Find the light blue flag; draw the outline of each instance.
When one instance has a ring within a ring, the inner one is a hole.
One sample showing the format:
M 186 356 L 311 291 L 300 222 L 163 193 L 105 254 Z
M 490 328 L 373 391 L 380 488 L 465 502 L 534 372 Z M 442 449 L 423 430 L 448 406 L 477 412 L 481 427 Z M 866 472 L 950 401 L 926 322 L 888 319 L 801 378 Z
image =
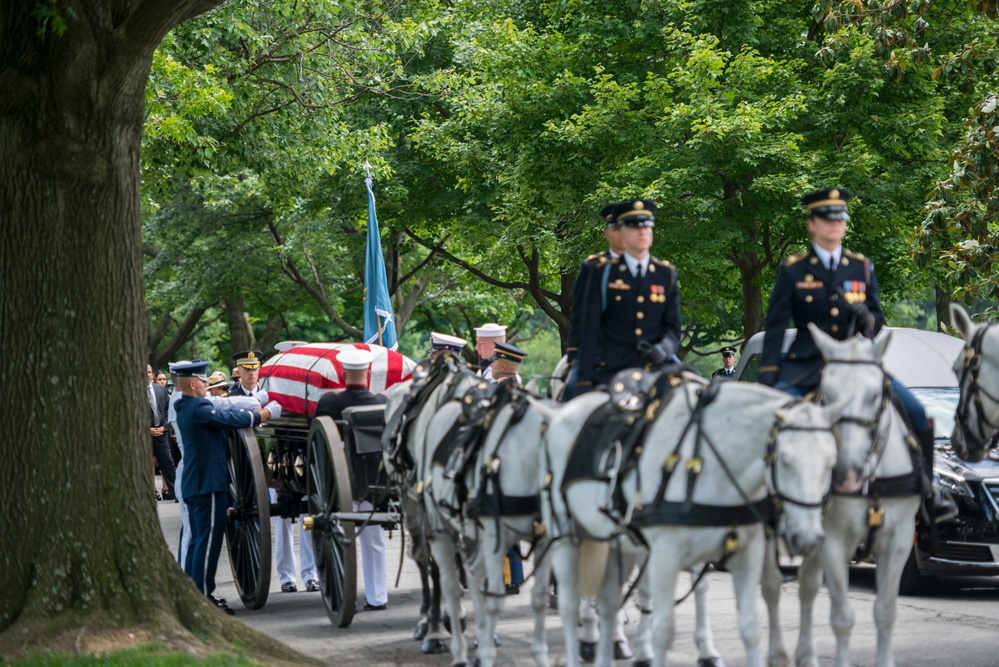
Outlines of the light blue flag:
M 382 253 L 379 230 L 375 207 L 375 200 L 372 188 L 373 179 L 369 170 L 365 179 L 368 195 L 368 225 L 365 270 L 364 309 L 364 335 L 366 344 L 377 344 L 393 350 L 397 350 L 397 338 L 393 312 L 388 287 L 386 269 Z M 364 166 L 369 169 L 367 162 Z

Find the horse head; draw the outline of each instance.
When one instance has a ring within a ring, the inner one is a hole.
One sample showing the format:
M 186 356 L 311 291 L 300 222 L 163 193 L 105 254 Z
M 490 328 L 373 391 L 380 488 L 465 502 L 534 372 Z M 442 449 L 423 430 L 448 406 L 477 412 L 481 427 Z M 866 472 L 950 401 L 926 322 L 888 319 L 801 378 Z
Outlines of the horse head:
M 956 304 L 951 304 L 950 311 L 954 325 L 966 342 L 961 354 L 955 362 L 954 371 L 959 380 L 960 396 L 951 442 L 956 453 L 963 460 L 974 462 L 981 461 L 990 447 L 995 445 L 999 430 L 999 330 L 992 325 L 975 325 L 964 309 Z
M 838 457 L 833 473 L 833 489 L 843 493 L 855 493 L 861 490 L 876 468 L 886 442 L 886 432 L 890 422 L 888 416 L 891 406 L 891 381 L 881 361 L 891 336 L 887 331 L 875 341 L 857 335 L 844 341 L 839 341 L 826 334 L 812 323 L 808 327 L 826 363 L 821 376 L 820 389 L 823 403 L 828 406 L 834 417 L 833 428 L 839 447 Z
M 832 473 L 837 457 L 837 448 L 832 429 L 832 417 L 827 409 L 809 401 L 796 401 L 776 411 L 774 429 L 767 456 L 769 492 L 783 512 L 783 535 L 790 555 L 810 555 L 818 550 L 824 540 L 822 514 L 831 487 Z

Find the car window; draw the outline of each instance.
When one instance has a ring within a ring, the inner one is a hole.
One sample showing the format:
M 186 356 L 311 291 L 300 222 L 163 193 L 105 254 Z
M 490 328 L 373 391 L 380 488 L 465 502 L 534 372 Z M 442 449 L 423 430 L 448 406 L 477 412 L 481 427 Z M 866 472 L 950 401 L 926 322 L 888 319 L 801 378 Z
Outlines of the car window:
M 954 427 L 955 415 L 960 393 L 958 388 L 949 389 L 923 389 L 915 388 L 910 390 L 924 407 L 928 418 L 934 421 L 934 438 L 950 438 Z

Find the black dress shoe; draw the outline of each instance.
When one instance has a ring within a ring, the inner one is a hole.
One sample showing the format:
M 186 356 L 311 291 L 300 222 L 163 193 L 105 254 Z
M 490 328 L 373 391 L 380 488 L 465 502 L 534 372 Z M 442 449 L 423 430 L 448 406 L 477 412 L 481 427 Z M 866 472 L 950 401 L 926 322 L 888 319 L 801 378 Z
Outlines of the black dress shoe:
M 214 598 L 210 598 L 215 605 L 215 606 L 223 612 L 228 615 L 234 615 L 234 610 L 229 607 L 226 603 L 224 599 Z
M 227 599 L 225 598 L 217 597 L 210 595 L 209 594 L 209 598 L 217 605 L 226 605 L 227 603 Z
M 317 592 L 321 590 L 320 582 L 316 579 L 310 579 L 305 582 L 306 592 Z
M 297 586 L 295 582 L 290 581 L 281 585 L 281 590 L 286 593 L 293 592 L 297 592 Z
M 366 611 L 381 611 L 387 609 L 387 604 L 376 605 L 372 605 L 369 603 L 365 603 L 363 610 Z

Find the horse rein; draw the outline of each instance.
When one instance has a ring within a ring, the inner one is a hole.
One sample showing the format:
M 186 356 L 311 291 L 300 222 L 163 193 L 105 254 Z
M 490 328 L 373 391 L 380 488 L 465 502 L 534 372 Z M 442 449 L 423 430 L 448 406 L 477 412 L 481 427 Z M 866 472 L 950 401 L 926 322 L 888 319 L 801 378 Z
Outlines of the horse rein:
M 800 426 L 792 424 L 785 424 L 778 418 L 772 427 L 765 457 L 769 474 L 768 479 L 768 490 L 770 494 L 778 503 L 778 511 L 782 502 L 809 509 L 819 509 L 825 506 L 829 498 L 830 490 L 827 490 L 822 499 L 817 502 L 808 502 L 793 498 L 783 493 L 779 488 L 776 465 L 778 460 L 777 449 L 777 440 L 781 431 L 823 432 L 832 433 L 832 426 L 827 427 L 819 426 Z M 796 402 L 792 402 L 785 406 L 785 409 Z
M 983 356 L 982 350 L 984 338 L 992 324 L 981 325 L 965 348 L 963 366 L 959 380 L 960 396 L 956 414 L 958 423 L 964 431 L 966 439 L 970 434 L 968 427 L 973 423 L 977 431 L 974 442 L 965 442 L 965 449 L 970 449 L 967 445 L 972 444 L 984 449 L 986 442 L 991 439 L 987 434 L 992 431 L 992 447 L 999 439 L 999 423 L 994 423 L 986 417 L 982 399 L 983 395 L 991 401 L 995 406 L 999 407 L 999 397 L 993 396 L 981 385 L 979 378 Z M 969 414 L 972 403 L 976 409 L 976 419 L 972 421 Z
M 833 425 L 833 428 L 842 423 L 851 423 L 865 428 L 868 432 L 871 439 L 871 446 L 865 458 L 862 472 L 864 480 L 861 495 L 867 496 L 870 483 L 883 455 L 887 442 L 885 431 L 887 422 L 883 423 L 883 418 L 892 400 L 891 378 L 880 361 L 856 360 L 828 360 L 826 366 L 837 364 L 844 365 L 874 365 L 881 371 L 883 376 L 882 395 L 882 400 L 876 413 L 871 418 L 863 418 L 851 415 L 841 415 Z

